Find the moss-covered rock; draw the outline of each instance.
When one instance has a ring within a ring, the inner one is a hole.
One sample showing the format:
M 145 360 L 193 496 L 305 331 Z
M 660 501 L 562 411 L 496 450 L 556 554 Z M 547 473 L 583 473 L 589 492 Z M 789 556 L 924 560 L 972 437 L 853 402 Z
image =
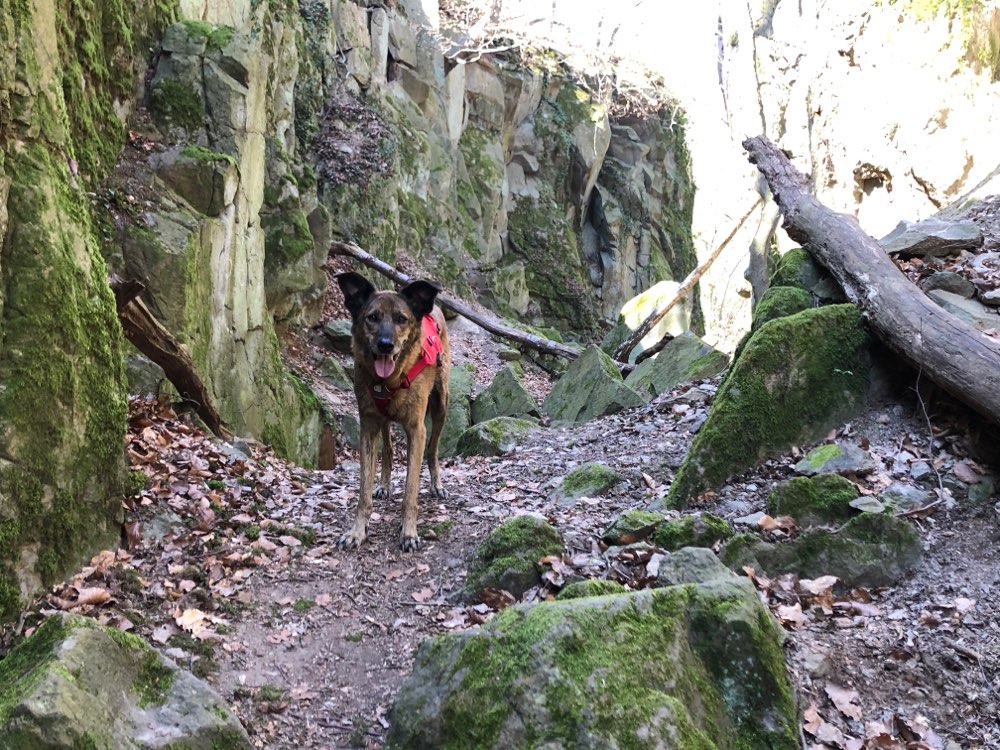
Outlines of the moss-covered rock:
M 609 545 L 626 545 L 641 541 L 649 537 L 653 532 L 665 519 L 664 515 L 654 512 L 635 509 L 631 509 L 622 513 L 602 535 L 602 540 Z
M 795 287 L 808 292 L 820 281 L 822 271 L 805 248 L 792 248 L 778 258 L 771 279 L 771 287 Z
M 773 286 L 765 291 L 753 312 L 752 330 L 756 330 L 769 321 L 777 318 L 786 317 L 813 307 L 813 299 L 810 292 L 802 288 L 791 286 Z
M 718 542 L 727 540 L 733 535 L 733 531 L 724 519 L 709 513 L 701 513 L 666 522 L 658 527 L 653 536 L 653 543 L 669 551 L 675 551 L 685 547 L 712 547 Z
M 868 335 L 862 324 L 860 312 L 852 305 L 834 305 L 808 310 L 766 323 L 753 335 L 721 385 L 707 417 L 674 480 L 666 503 L 673 507 L 684 507 L 688 500 L 725 482 L 730 476 L 751 467 L 764 457 L 786 450 L 792 445 L 814 440 L 861 409 L 865 403 Z
M 420 646 L 413 671 L 398 694 L 386 747 L 392 749 L 425 747 L 446 750 L 554 748 L 559 747 L 626 748 L 663 747 L 708 750 L 715 748 L 762 748 L 790 750 L 799 746 L 794 702 L 782 655 L 782 634 L 749 582 L 732 576 L 709 583 L 511 607 L 477 630 L 430 639 Z
M 684 547 L 671 553 L 667 553 L 660 561 L 655 585 L 661 587 L 697 583 L 703 583 L 730 576 L 731 572 L 710 548 L 704 547 Z
M 855 514 L 849 503 L 859 496 L 859 491 L 853 483 L 838 474 L 826 473 L 810 477 L 796 477 L 777 485 L 770 494 L 768 501 L 768 513 L 773 516 L 788 515 L 794 517 L 800 526 L 828 523 L 843 523 Z
M 552 389 L 542 405 L 542 409 L 556 421 L 569 422 L 581 422 L 645 404 L 645 399 L 623 382 L 620 372 L 610 357 L 597 347 L 589 347 L 569 367 Z
M 60 86 L 58 98 L 40 97 L 7 124 L 17 146 L 9 153 L 0 152 L 0 192 L 6 188 L 4 238 L 0 301 L 0 486 L 0 622 L 18 611 L 24 599 L 61 578 L 102 548 L 115 544 L 118 537 L 126 407 L 122 335 L 86 197 L 66 165 L 75 144 L 57 139 L 68 136 Z M 27 75 L 45 75 L 48 81 L 59 80 L 54 60 L 34 60 L 30 25 L 21 27 L 13 51 L 26 66 Z M 44 86 L 34 77 L 28 88 Z
M 500 369 L 488 387 L 476 397 L 472 404 L 472 423 L 481 423 L 500 416 L 515 417 L 539 416 L 538 406 L 534 399 L 524 386 L 519 378 L 514 366 L 508 365 Z
M 918 565 L 922 554 L 922 545 L 919 537 L 908 523 L 889 514 L 862 513 L 837 530 L 812 529 L 786 542 L 767 543 L 754 536 L 740 535 L 728 541 L 719 555 L 727 566 L 737 571 L 747 564 L 767 575 L 794 573 L 807 578 L 834 574 L 847 586 L 889 586 L 897 584 L 901 577 Z
M 876 462 L 868 451 L 852 443 L 844 442 L 836 442 L 817 446 L 811 450 L 799 461 L 795 465 L 795 470 L 800 473 L 809 476 L 826 473 L 863 476 L 871 473 L 878 468 Z
M 48 619 L 35 633 L 0 661 L 0 746 L 14 750 L 45 748 L 52 750 L 81 750 L 95 748 L 163 748 L 162 738 L 169 738 L 170 747 L 208 750 L 252 748 L 252 744 L 243 727 L 214 690 L 149 647 L 138 637 L 98 625 L 94 620 L 71 615 L 57 615 Z
M 627 591 L 624 586 L 618 582 L 605 579 L 586 579 L 572 582 L 561 589 L 556 598 L 558 600 L 562 600 L 619 594 L 623 594 Z
M 539 583 L 541 570 L 538 561 L 549 555 L 561 555 L 563 548 L 563 540 L 560 534 L 543 519 L 525 514 L 506 521 L 491 532 L 477 547 L 470 565 L 464 589 L 468 595 L 474 597 L 484 588 L 499 588 L 504 589 L 519 597 L 529 588 Z
M 722 372 L 728 364 L 728 356 L 716 350 L 691 333 L 684 333 L 669 341 L 660 353 L 643 361 L 625 379 L 625 384 L 640 394 L 655 396 L 668 391 L 682 383 L 712 376 Z
M 324 357 L 320 363 L 319 368 L 324 378 L 337 389 L 353 392 L 354 384 L 353 378 L 339 361 L 332 357 Z
M 508 453 L 531 432 L 538 428 L 538 421 L 531 419 L 519 419 L 511 417 L 498 417 L 469 427 L 459 436 L 454 454 L 464 456 L 483 455 L 494 456 Z
M 562 479 L 558 487 L 553 491 L 551 498 L 561 505 L 571 505 L 577 500 L 584 497 L 596 497 L 602 495 L 623 479 L 622 475 L 604 463 L 592 462 L 583 465 L 573 470 Z

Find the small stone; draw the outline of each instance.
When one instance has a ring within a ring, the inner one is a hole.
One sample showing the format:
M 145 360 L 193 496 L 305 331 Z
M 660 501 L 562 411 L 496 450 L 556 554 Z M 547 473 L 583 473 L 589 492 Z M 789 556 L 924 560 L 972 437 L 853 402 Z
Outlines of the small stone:
M 919 460 L 921 461 L 916 461 L 911 464 L 910 475 L 913 480 L 918 481 L 927 477 L 932 473 L 932 467 L 927 461 Z
M 902 482 L 895 482 L 880 493 L 879 500 L 887 506 L 899 511 L 906 511 L 913 508 L 924 507 L 932 501 L 931 493 Z
M 561 506 L 573 505 L 579 499 L 585 497 L 596 497 L 602 495 L 624 478 L 620 474 L 605 464 L 594 462 L 579 467 L 565 476 L 550 497 Z
M 985 305 L 993 307 L 1000 306 L 1000 288 L 985 291 L 979 293 L 979 300 Z
M 759 511 L 748 515 L 734 519 L 732 524 L 736 525 L 745 526 L 753 528 L 758 528 L 761 520 L 766 514 L 762 511 Z
M 882 502 L 870 496 L 861 496 L 847 503 L 850 507 L 863 512 L 880 513 L 884 511 L 886 507 Z
M 512 362 L 520 361 L 522 358 L 521 352 L 513 349 L 503 349 L 498 352 L 498 357 L 501 361 Z
M 622 545 L 629 544 L 646 539 L 665 518 L 661 514 L 653 512 L 633 509 L 625 512 L 615 520 L 602 536 L 602 540 L 608 545 Z
M 975 293 L 976 289 L 972 282 L 957 273 L 946 271 L 939 271 L 920 281 L 919 288 L 926 292 L 933 290 L 941 290 L 955 294 L 965 298 L 971 298 Z
M 862 476 L 869 474 L 878 467 L 869 452 L 851 443 L 839 442 L 821 445 L 813 449 L 801 460 L 794 467 L 797 472 L 809 476 L 824 473 L 851 474 Z
M 323 331 L 333 348 L 337 351 L 344 353 L 351 353 L 352 347 L 352 324 L 350 320 L 330 320 L 323 327 Z
M 908 256 L 928 256 L 941 257 L 958 254 L 962 249 L 975 250 L 982 246 L 984 241 L 982 231 L 971 221 L 955 222 L 934 218 L 918 222 L 901 221 L 894 230 L 880 240 L 879 243 L 887 253 Z

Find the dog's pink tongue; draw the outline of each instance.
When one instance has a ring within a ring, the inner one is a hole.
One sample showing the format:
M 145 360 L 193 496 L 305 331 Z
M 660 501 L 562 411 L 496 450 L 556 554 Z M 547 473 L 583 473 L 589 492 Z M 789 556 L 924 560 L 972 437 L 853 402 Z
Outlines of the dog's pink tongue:
M 394 362 L 390 356 L 380 356 L 375 359 L 375 370 L 378 376 L 382 378 L 388 378 L 394 372 Z

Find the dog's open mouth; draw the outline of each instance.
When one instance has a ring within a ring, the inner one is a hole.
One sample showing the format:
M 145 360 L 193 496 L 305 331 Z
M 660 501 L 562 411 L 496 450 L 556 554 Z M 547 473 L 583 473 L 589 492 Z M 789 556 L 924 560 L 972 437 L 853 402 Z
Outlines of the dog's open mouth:
M 385 355 L 381 356 L 377 356 L 374 363 L 376 374 L 381 378 L 387 378 L 391 376 L 395 368 L 395 357 L 391 355 Z

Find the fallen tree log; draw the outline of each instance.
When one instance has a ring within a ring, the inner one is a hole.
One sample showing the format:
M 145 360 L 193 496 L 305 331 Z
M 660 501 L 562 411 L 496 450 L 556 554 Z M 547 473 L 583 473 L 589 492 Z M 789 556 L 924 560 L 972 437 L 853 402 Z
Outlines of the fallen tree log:
M 796 170 L 784 153 L 761 135 L 744 141 L 743 146 L 768 183 L 784 217 L 784 229 L 792 239 L 806 247 L 816 260 L 828 269 L 844 290 L 850 300 L 860 308 L 873 332 L 889 347 L 901 355 L 944 389 L 995 423 L 1000 423 L 1000 342 L 963 322 L 936 304 L 906 278 L 875 240 L 864 232 L 853 217 L 835 212 L 824 206 L 810 194 L 807 178 Z
M 115 296 L 117 312 L 126 338 L 142 353 L 162 368 L 167 379 L 174 385 L 182 399 L 191 403 L 207 427 L 217 436 L 227 440 L 233 437 L 212 402 L 207 389 L 187 351 L 153 315 L 138 296 L 144 288 L 138 281 L 127 281 L 113 275 L 108 282 Z
M 438 294 L 437 301 L 440 306 L 466 318 L 493 334 L 518 343 L 544 353 L 574 360 L 579 356 L 580 352 L 561 343 L 510 326 L 491 316 L 479 312 L 445 294 Z M 413 279 L 368 253 L 354 243 L 335 240 L 331 244 L 331 251 L 338 254 L 351 257 L 402 285 L 410 283 Z

